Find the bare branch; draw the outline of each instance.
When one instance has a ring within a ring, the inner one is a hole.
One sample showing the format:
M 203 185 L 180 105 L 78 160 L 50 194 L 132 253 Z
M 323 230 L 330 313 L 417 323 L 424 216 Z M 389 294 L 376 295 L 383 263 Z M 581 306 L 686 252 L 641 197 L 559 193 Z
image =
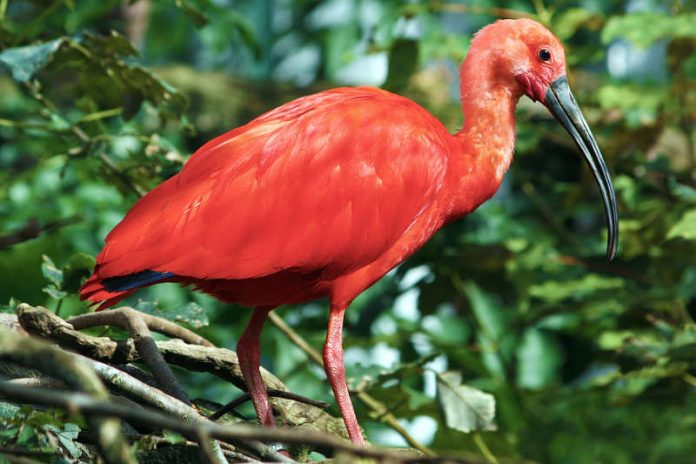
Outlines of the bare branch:
M 323 356 L 316 350 L 299 334 L 293 329 L 278 315 L 274 311 L 268 315 L 270 321 L 285 335 L 303 351 L 314 363 L 323 368 Z
M 128 331 L 132 338 L 135 347 L 143 361 L 149 368 L 161 389 L 165 392 L 187 404 L 192 405 L 188 397 L 159 351 L 151 334 L 149 326 L 144 316 L 148 316 L 132 308 L 124 307 L 117 310 L 88 314 L 87 316 L 101 316 L 88 318 L 79 316 L 71 321 L 66 321 L 76 328 L 98 325 L 113 325 Z M 150 323 L 156 318 L 149 316 Z M 75 319 L 81 324 L 75 326 Z
M 151 315 L 140 312 L 137 312 L 143 320 L 150 330 L 157 332 L 172 338 L 176 338 L 190 344 L 213 347 L 214 346 L 211 342 L 195 333 L 173 322 Z M 132 308 L 127 307 L 123 307 L 106 311 L 83 314 L 65 320 L 77 330 L 85 328 L 106 325 L 114 325 L 129 330 L 121 324 L 122 321 L 117 314 L 127 311 L 137 311 Z
M 19 229 L 4 235 L 0 235 L 0 249 L 8 248 L 16 244 L 31 240 L 38 237 L 43 234 L 51 233 L 65 227 L 79 222 L 83 219 L 78 215 L 49 222 L 44 225 L 40 225 L 38 220 L 34 218 L 29 220 L 26 224 Z
M 139 361 L 140 357 L 131 340 L 117 342 L 105 337 L 93 337 L 74 330 L 71 325 L 44 308 L 22 305 L 18 310 L 18 318 L 23 328 L 28 332 L 53 341 L 63 347 L 99 361 L 112 364 L 125 364 Z M 193 345 L 175 341 L 156 341 L 156 345 L 166 361 L 194 371 L 207 372 L 232 383 L 241 389 L 246 391 L 246 385 L 243 379 L 236 354 L 226 349 Z M 272 398 L 273 407 L 278 414 L 280 423 L 312 430 L 318 430 L 339 436 L 345 436 L 345 428 L 341 420 L 331 416 L 319 408 L 280 398 Z M 276 377 L 264 369 L 260 369 L 262 377 L 269 389 L 288 391 L 287 387 Z
M 39 387 L 54 390 L 63 390 L 69 387 L 63 382 L 52 378 L 46 377 L 29 377 L 25 378 L 15 378 L 7 381 L 15 385 L 22 386 L 26 388 L 35 388 Z

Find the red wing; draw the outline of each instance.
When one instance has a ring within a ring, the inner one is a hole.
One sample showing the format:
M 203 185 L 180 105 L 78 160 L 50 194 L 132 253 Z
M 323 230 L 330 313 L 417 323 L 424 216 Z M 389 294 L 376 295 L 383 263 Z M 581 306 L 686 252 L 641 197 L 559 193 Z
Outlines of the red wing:
M 433 200 L 446 170 L 447 157 L 444 127 L 423 109 L 403 98 L 375 89 L 339 89 L 296 100 L 206 144 L 190 159 L 181 172 L 142 198 L 106 239 L 106 245 L 97 259 L 100 278 L 135 273 L 146 269 L 199 278 L 243 279 L 268 275 L 286 269 L 322 272 L 327 279 L 370 263 L 390 247 Z

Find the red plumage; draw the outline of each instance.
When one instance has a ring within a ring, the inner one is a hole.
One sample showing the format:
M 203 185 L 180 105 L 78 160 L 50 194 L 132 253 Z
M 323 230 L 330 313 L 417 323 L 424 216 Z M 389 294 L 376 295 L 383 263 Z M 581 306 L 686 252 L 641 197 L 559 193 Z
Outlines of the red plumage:
M 355 297 L 422 246 L 444 224 L 471 211 L 495 193 L 511 161 L 515 138 L 515 105 L 522 94 L 544 103 L 574 138 L 595 175 L 605 204 L 609 226 L 608 257 L 616 251 L 618 232 L 615 199 L 608 172 L 595 141 L 567 85 L 563 47 L 544 26 L 530 20 L 506 20 L 487 27 L 477 34 L 461 70 L 461 89 L 465 123 L 461 131 L 451 136 L 441 123 L 416 103 L 388 92 L 371 88 L 340 88 L 304 97 L 286 104 L 203 145 L 178 173 L 141 198 L 107 237 L 95 269 L 81 291 L 82 297 L 107 308 L 141 287 L 166 280 L 191 285 L 224 301 L 257 307 L 237 347 L 241 368 L 259 418 L 266 426 L 275 423 L 259 370 L 259 334 L 269 311 L 280 305 L 328 297 L 331 305 L 324 357 L 326 372 L 353 442 L 364 443 L 348 394 L 343 363 L 342 330 L 344 311 Z
M 274 306 L 311 300 L 341 290 L 339 282 L 357 270 L 378 263 L 385 272 L 403 260 L 416 247 L 409 245 L 383 259 L 386 252 L 402 241 L 406 230 L 416 228 L 425 241 L 434 231 L 432 206 L 442 185 L 452 138 L 441 124 L 418 105 L 402 97 L 374 88 L 339 88 L 295 100 L 213 140 L 197 151 L 179 173 L 141 198 L 107 237 L 105 246 L 97 258 L 97 269 L 83 289 L 83 297 L 109 306 L 131 292 L 109 292 L 98 284 L 101 279 L 149 270 L 175 273 L 173 281 L 191 284 L 227 302 L 237 302 L 251 306 Z

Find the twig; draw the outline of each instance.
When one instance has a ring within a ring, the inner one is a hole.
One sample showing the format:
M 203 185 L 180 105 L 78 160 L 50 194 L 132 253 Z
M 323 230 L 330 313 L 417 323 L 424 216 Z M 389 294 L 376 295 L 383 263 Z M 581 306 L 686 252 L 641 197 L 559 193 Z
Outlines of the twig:
M 177 338 L 187 343 L 192 344 L 212 347 L 214 346 L 211 342 L 195 333 L 168 320 L 144 313 L 138 312 L 143 321 L 145 322 L 150 330 L 157 332 L 172 338 Z M 119 321 L 117 314 L 123 311 L 135 311 L 134 309 L 125 307 L 104 311 L 84 314 L 67 319 L 66 321 L 73 326 L 76 330 L 103 325 L 118 325 Z
M 101 377 L 103 381 L 111 385 L 121 392 L 170 415 L 191 423 L 203 423 L 209 421 L 198 413 L 195 409 L 175 398 L 163 394 L 158 390 L 148 385 L 112 366 L 76 354 L 87 364 L 91 364 L 97 374 Z M 248 441 L 239 441 L 236 445 L 249 450 L 262 457 L 274 456 L 274 451 L 259 443 Z M 220 458 L 219 443 L 215 442 L 212 450 L 214 454 L 218 454 L 218 463 Z M 201 442 L 201 446 L 207 446 L 207 441 L 205 445 Z
M 86 364 L 90 365 L 102 380 L 126 395 L 188 422 L 199 422 L 207 420 L 188 404 L 172 396 L 164 395 L 158 390 L 114 367 L 80 355 L 75 355 Z M 201 448 L 208 448 L 210 453 L 206 452 L 206 456 L 211 455 L 216 457 L 208 462 L 220 463 L 224 460 L 222 456 L 219 443 L 198 442 Z M 255 449 L 257 448 L 255 444 L 249 446 Z
M 100 313 L 87 314 L 92 317 L 79 317 L 66 321 L 76 328 L 98 325 L 108 325 L 117 326 L 129 332 L 133 340 L 136 349 L 144 362 L 148 367 L 162 390 L 189 405 L 192 404 L 168 365 L 164 360 L 153 339 L 145 315 L 151 323 L 154 318 L 128 307 L 123 307 L 116 310 L 112 310 Z M 75 320 L 80 324 L 76 327 Z
M 95 400 L 88 395 L 77 393 L 66 394 L 42 389 L 28 389 L 15 386 L 5 382 L 0 382 L 0 394 L 13 399 L 32 404 L 39 404 L 59 407 L 72 411 L 92 415 L 118 417 L 128 421 L 136 421 L 150 424 L 155 427 L 174 431 L 192 440 L 196 440 L 201 433 L 223 441 L 256 440 L 267 442 L 278 442 L 301 445 L 311 445 L 356 456 L 398 463 L 468 463 L 472 462 L 457 458 L 412 456 L 405 456 L 379 449 L 361 447 L 325 434 L 312 431 L 305 431 L 283 428 L 267 428 L 239 425 L 232 427 L 225 427 L 209 421 L 196 423 L 184 422 L 154 410 L 146 409 L 130 409 L 114 403 Z M 294 462 L 289 459 L 276 453 L 275 460 L 282 462 Z
M 205 431 L 201 429 L 196 435 L 197 441 L 201 446 L 199 448 L 202 456 L 205 462 L 211 463 L 216 462 L 216 459 L 213 450 L 210 445 L 211 439 L 210 435 Z
M 0 235 L 0 249 L 8 248 L 16 244 L 31 240 L 38 237 L 43 234 L 54 232 L 64 227 L 72 225 L 82 220 L 82 217 L 76 215 L 64 219 L 60 219 L 53 221 L 41 226 L 36 219 L 32 219 L 19 229 L 13 232 L 4 235 Z
M 98 400 L 108 400 L 108 393 L 93 371 L 83 364 L 77 362 L 75 356 L 55 348 L 40 341 L 14 333 L 4 328 L 0 328 L 0 359 L 36 369 L 52 377 L 61 379 L 73 388 L 86 392 Z M 97 433 L 97 444 L 101 455 L 107 463 L 122 464 L 133 463 L 128 447 L 122 436 L 120 424 L 117 420 L 99 418 L 87 415 L 87 420 Z M 29 391 L 25 386 L 10 385 L 13 389 Z M 91 396 L 83 395 L 88 398 Z
M 63 390 L 67 388 L 67 386 L 64 382 L 48 377 L 28 377 L 26 378 L 15 378 L 7 381 L 10 383 L 27 388 L 35 388 L 39 387 L 54 390 Z
M 148 192 L 143 188 L 137 184 L 126 174 L 118 168 L 110 158 L 103 153 L 99 153 L 99 157 L 107 168 L 116 176 L 132 191 L 138 196 L 140 197 L 144 196 Z
M 473 435 L 473 439 L 475 443 L 483 455 L 490 464 L 498 464 L 498 461 L 486 444 L 479 432 L 475 432 Z
M 325 409 L 329 406 L 326 402 L 311 399 L 288 391 L 272 389 L 268 389 L 267 392 L 270 397 L 276 397 L 288 399 L 317 407 L 321 409 Z M 215 421 L 227 413 L 232 411 L 252 398 L 249 393 L 244 393 L 243 395 L 229 402 L 208 416 L 209 419 Z
M 323 368 L 323 356 L 316 350 L 300 335 L 293 329 L 279 316 L 273 312 L 268 315 L 268 319 L 285 335 L 303 351 L 314 363 Z
M 94 112 L 90 114 L 84 116 L 79 119 L 78 123 L 92 122 L 97 120 L 109 118 L 121 115 L 123 113 L 123 109 L 120 107 Z
M 400 424 L 398 420 L 388 409 L 384 404 L 364 391 L 358 391 L 357 397 L 360 401 L 377 414 L 380 419 L 401 435 L 410 446 L 420 451 L 428 456 L 435 456 L 434 452 L 419 442 L 409 434 L 407 430 Z M 303 337 L 283 321 L 281 317 L 274 313 L 270 313 L 268 317 L 271 322 L 284 334 L 303 351 L 307 354 L 308 357 L 318 365 L 323 368 L 323 359 L 319 352 L 306 342 Z

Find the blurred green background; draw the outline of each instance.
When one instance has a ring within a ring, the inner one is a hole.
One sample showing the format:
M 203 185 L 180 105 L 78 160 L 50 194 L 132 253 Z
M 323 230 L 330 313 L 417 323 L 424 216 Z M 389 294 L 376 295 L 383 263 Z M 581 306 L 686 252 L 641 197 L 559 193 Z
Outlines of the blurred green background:
M 523 98 L 519 106 L 517 156 L 498 194 L 472 215 L 443 229 L 426 247 L 360 297 L 348 312 L 345 339 L 348 376 L 389 407 L 416 439 L 438 451 L 483 461 L 588 463 L 696 462 L 696 91 L 696 1 L 557 1 L 195 0 L 157 1 L 69 0 L 0 0 L 0 302 L 7 313 L 20 301 L 59 310 L 62 316 L 87 311 L 75 294 L 105 236 L 141 194 L 176 172 L 201 143 L 295 97 L 339 85 L 378 85 L 410 97 L 435 114 L 454 133 L 461 125 L 457 69 L 476 30 L 500 17 L 532 17 L 546 24 L 566 44 L 570 82 L 612 171 L 619 202 L 621 241 L 617 259 L 606 263 L 603 215 L 595 184 L 571 140 L 542 106 Z M 141 292 L 128 303 L 175 315 L 188 310 L 204 335 L 219 345 L 233 349 L 250 313 L 167 283 Z M 465 433 L 447 427 L 436 406 L 436 372 L 460 371 L 464 383 L 495 396 L 497 430 Z M 323 374 L 273 326 L 263 335 L 263 364 L 299 394 L 333 402 Z M 319 302 L 280 309 L 279 314 L 318 349 L 323 343 L 328 307 Z M 230 399 L 239 393 L 214 377 L 176 371 L 192 398 Z M 404 440 L 356 401 L 357 416 L 374 444 L 404 446 Z

